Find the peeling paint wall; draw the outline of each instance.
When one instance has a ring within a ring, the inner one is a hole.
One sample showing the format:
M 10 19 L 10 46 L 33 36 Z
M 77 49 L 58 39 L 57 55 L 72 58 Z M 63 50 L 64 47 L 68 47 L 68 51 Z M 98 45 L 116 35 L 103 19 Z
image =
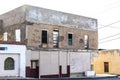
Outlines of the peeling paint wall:
M 77 15 L 66 13 L 61 12 L 47 9 L 37 7 L 29 6 L 28 8 L 27 6 L 26 13 L 26 20 L 31 22 L 40 23 L 48 24 L 57 25 L 63 26 L 71 28 L 84 29 L 88 30 L 92 30 L 97 31 L 97 20 L 92 18 L 85 17 Z
M 82 29 L 89 30 L 97 31 L 97 20 L 92 18 L 82 16 L 71 14 L 58 11 L 51 10 L 38 7 L 37 7 L 26 5 L 19 7 L 2 15 L 0 15 L 0 19 L 3 20 L 3 26 L 6 27 L 11 25 L 18 24 L 22 23 L 26 21 L 35 23 L 39 23 L 48 24 L 62 26 L 72 28 Z

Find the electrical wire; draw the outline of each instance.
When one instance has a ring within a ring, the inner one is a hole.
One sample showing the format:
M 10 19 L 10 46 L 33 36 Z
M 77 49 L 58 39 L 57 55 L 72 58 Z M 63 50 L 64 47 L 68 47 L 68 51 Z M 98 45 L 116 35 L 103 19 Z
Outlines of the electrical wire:
M 109 42 L 115 40 L 120 39 L 120 37 L 119 37 L 117 38 L 116 38 L 104 41 L 98 43 L 100 43 L 101 44 L 107 42 Z
M 109 26 L 109 28 L 120 29 L 120 27 L 118 26 Z M 98 24 L 100 26 L 104 26 L 106 25 Z
M 117 36 L 118 35 L 120 35 L 120 33 L 116 33 L 118 34 L 113 35 L 100 39 L 98 40 L 102 40 L 106 39 Z
M 101 28 L 110 27 L 112 25 L 120 22 L 120 20 L 117 21 L 112 23 L 111 23 L 102 27 L 97 28 L 99 29 L 103 29 Z

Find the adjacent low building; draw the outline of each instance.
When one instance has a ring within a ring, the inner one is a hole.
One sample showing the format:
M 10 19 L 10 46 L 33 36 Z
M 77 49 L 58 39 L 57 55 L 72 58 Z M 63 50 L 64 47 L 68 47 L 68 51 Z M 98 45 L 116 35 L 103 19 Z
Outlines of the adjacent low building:
M 120 75 L 120 66 L 119 68 L 120 62 L 120 50 L 116 49 L 114 50 L 105 50 L 99 51 L 98 56 L 94 57 L 94 71 L 98 74 L 111 74 Z
M 56 11 L 28 5 L 24 5 L 2 15 L 0 15 L 0 30 L 2 35 L 4 35 L 4 41 L 9 41 L 24 42 L 27 47 L 26 54 L 26 77 L 46 78 L 49 77 L 70 77 L 70 74 L 77 73 L 82 73 L 86 71 L 90 71 L 91 69 L 92 62 L 92 58 L 96 53 L 97 55 L 98 41 L 98 40 L 97 20 L 92 18 L 82 16 Z
M 8 77 L 12 76 L 16 77 L 20 76 L 18 77 L 25 77 L 26 76 L 25 73 L 26 72 L 25 69 L 26 62 L 25 61 L 26 58 L 25 57 L 26 48 L 25 44 L 16 42 L 5 42 L 1 41 L 3 42 L 0 41 L 0 65 L 1 63 L 0 68 L 0 76 L 4 76 Z

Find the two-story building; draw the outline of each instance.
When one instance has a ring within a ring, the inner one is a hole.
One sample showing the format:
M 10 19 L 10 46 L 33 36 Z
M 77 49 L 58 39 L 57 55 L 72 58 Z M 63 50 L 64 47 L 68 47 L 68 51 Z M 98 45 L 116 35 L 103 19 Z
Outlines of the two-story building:
M 75 73 L 82 73 L 86 71 L 90 71 L 91 70 L 92 58 L 96 53 L 97 55 L 98 41 L 98 40 L 97 20 L 92 18 L 82 16 L 56 11 L 28 5 L 24 5 L 2 15 L 0 15 L 0 30 L 2 35 L 3 33 L 4 37 L 4 41 L 12 41 L 23 42 L 25 43 L 27 47 L 26 56 L 26 76 L 29 77 L 37 77 L 41 78 L 48 77 L 70 77 L 70 74 Z

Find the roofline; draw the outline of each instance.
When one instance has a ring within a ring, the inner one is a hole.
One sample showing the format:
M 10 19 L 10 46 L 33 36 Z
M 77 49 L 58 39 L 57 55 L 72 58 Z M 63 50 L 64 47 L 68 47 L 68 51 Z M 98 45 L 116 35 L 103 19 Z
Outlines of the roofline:
M 11 41 L 0 41 L 0 44 L 7 44 L 20 45 L 25 45 L 25 42 L 21 42 Z

